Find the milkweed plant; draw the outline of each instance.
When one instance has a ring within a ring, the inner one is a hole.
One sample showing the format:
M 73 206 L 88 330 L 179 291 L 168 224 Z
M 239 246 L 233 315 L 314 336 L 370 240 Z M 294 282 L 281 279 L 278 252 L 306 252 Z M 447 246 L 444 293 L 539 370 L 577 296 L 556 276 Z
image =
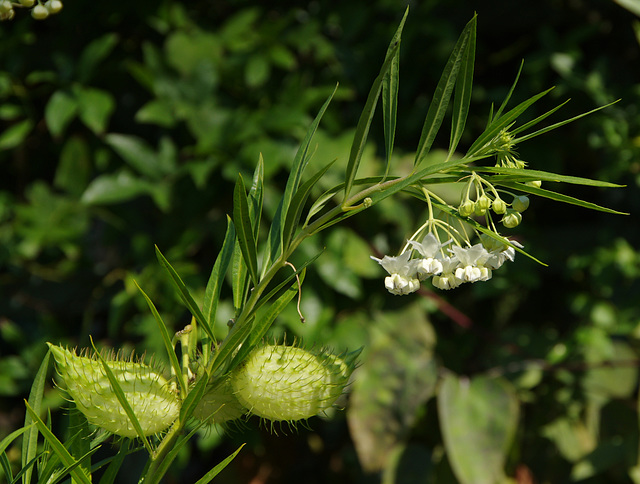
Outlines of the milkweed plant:
M 75 482 L 88 483 L 100 467 L 101 483 L 114 483 L 124 458 L 133 451 L 144 449 L 149 456 L 139 482 L 159 483 L 180 451 L 202 426 L 229 422 L 257 414 L 264 422 L 290 426 L 328 410 L 345 391 L 357 362 L 359 349 L 336 353 L 327 348 L 306 349 L 300 344 L 265 343 L 267 331 L 284 308 L 298 295 L 313 258 L 296 268 L 288 261 L 304 240 L 401 193 L 411 195 L 417 204 L 425 204 L 428 217 L 412 234 L 405 234 L 406 242 L 396 253 L 373 259 L 380 265 L 384 288 L 394 295 L 408 296 L 427 283 L 440 290 L 452 290 L 463 284 L 486 282 L 507 262 L 514 262 L 518 254 L 533 258 L 514 238 L 535 196 L 611 213 L 618 212 L 547 189 L 547 181 L 614 188 L 611 183 L 535 170 L 535 163 L 519 159 L 517 145 L 560 127 L 589 113 L 537 128 L 565 103 L 525 123 L 518 122 L 521 115 L 550 91 L 541 92 L 507 110 L 520 73 L 501 105 L 489 112 L 485 129 L 463 154 L 458 148 L 470 108 L 475 54 L 476 16 L 467 24 L 454 47 L 435 90 L 425 120 L 410 173 L 395 175 L 392 160 L 397 110 L 400 45 L 406 13 L 390 43 L 382 67 L 371 88 L 356 129 L 345 168 L 329 163 L 312 175 L 305 172 L 313 153 L 312 139 L 336 91 L 325 101 L 296 154 L 283 194 L 265 240 L 259 239 L 263 201 L 263 160 L 260 156 L 250 185 L 239 175 L 233 192 L 233 210 L 201 304 L 196 301 L 176 271 L 157 247 L 157 257 L 192 316 L 191 324 L 172 335 L 150 298 L 139 288 L 156 321 L 168 355 L 169 368 L 94 348 L 77 350 L 50 343 L 26 404 L 25 426 L 7 437 L 0 445 L 2 450 L 23 433 L 23 470 L 13 481 L 31 482 L 35 472 L 40 482 L 51 482 L 69 474 Z M 50 421 L 42 421 L 43 393 L 51 355 L 57 370 L 57 383 L 69 401 L 70 420 L 76 433 L 64 444 L 53 434 Z M 358 172 L 374 113 L 381 99 L 386 160 L 382 174 L 360 178 Z M 212 332 L 223 285 L 230 280 L 235 314 L 225 339 L 218 341 Z M 428 156 L 443 123 L 450 116 L 449 148 L 440 160 Z M 317 184 L 328 170 L 344 170 L 343 182 L 311 200 Z M 90 459 L 110 435 L 117 436 L 118 451 L 113 458 L 95 463 Z M 451 204 L 433 190 L 440 184 L 457 184 L 462 187 L 460 202 Z M 209 471 L 198 483 L 208 482 L 242 450 L 238 450 Z M 39 437 L 44 438 L 46 451 L 38 454 Z M 0 3 L 5 16 L 11 3 Z

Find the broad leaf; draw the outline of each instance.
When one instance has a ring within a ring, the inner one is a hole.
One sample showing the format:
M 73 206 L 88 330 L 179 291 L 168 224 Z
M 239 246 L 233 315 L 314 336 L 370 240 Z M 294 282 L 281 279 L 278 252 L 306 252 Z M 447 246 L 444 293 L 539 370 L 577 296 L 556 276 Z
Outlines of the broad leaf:
M 447 456 L 455 475 L 461 484 L 496 484 L 506 481 L 504 468 L 508 451 L 516 431 L 518 420 L 518 399 L 513 388 L 506 380 L 477 376 L 470 380 L 449 373 L 443 379 L 438 389 L 438 411 L 441 430 Z

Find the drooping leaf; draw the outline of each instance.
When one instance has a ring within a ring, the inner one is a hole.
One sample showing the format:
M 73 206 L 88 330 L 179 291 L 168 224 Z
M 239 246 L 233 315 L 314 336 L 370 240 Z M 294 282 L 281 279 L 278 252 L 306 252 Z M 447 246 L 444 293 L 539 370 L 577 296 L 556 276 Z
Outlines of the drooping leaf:
M 355 371 L 347 417 L 360 462 L 366 472 L 383 471 L 393 465 L 392 456 L 407 445 L 412 430 L 425 403 L 433 396 L 437 379 L 437 366 L 434 357 L 436 334 L 419 304 L 414 304 L 405 310 L 377 315 L 371 322 L 372 341 L 368 345 L 363 364 Z
M 447 456 L 455 475 L 461 484 L 496 484 L 505 480 L 505 466 L 507 454 L 516 430 L 518 421 L 518 400 L 514 390 L 506 380 L 486 377 L 482 375 L 469 379 L 449 373 L 443 379 L 438 389 L 437 397 L 439 421 Z

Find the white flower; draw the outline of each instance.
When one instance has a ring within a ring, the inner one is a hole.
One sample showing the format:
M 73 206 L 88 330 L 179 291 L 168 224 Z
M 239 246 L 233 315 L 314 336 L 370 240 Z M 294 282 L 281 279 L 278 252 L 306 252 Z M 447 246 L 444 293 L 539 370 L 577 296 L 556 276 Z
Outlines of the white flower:
M 491 276 L 491 269 L 485 266 L 486 262 L 492 255 L 486 250 L 482 244 L 476 244 L 469 248 L 464 248 L 457 246 L 452 247 L 452 251 L 459 260 L 459 264 L 454 273 L 455 277 L 461 282 L 468 282 L 487 281 Z
M 371 258 L 379 263 L 390 275 L 385 278 L 385 286 L 390 293 L 397 295 L 405 295 L 416 291 L 420 286 L 419 281 L 416 276 L 415 262 L 409 260 L 411 255 L 409 251 L 395 257 L 385 256 L 381 259 L 376 258 L 372 256 Z
M 455 276 L 454 272 L 459 262 L 456 257 L 443 257 L 441 260 L 443 268 L 441 275 L 435 275 L 432 279 L 432 284 L 437 288 L 445 290 L 452 289 L 460 285 L 462 283 Z
M 441 248 L 452 241 L 441 244 L 433 234 L 429 233 L 424 238 L 421 243 L 413 240 L 409 241 L 413 248 L 419 252 L 423 258 L 415 261 L 415 268 L 419 279 L 423 280 L 432 275 L 438 275 L 442 273 L 443 269 Z
M 514 247 L 505 244 L 488 236 L 484 235 L 481 238 L 483 244 L 489 252 L 490 256 L 485 263 L 485 266 L 491 269 L 497 269 L 507 260 L 514 262 L 516 252 Z M 514 240 L 508 240 L 512 245 L 519 248 L 523 248 L 523 245 Z

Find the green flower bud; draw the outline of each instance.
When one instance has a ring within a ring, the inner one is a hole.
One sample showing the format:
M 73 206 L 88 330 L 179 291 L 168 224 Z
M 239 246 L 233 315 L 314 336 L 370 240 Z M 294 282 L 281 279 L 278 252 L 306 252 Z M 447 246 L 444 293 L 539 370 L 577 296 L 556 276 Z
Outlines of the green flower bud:
M 31 10 L 31 14 L 34 19 L 38 20 L 42 20 L 47 18 L 49 14 L 48 10 L 45 6 L 38 4 Z
M 13 11 L 13 7 L 10 1 L 8 0 L 0 0 L 0 14 L 5 14 L 11 11 Z
M 512 203 L 512 207 L 515 211 L 519 212 L 523 212 L 529 207 L 529 203 L 530 203 L 529 199 L 527 196 L 521 195 L 522 196 L 518 196 L 514 197 L 514 199 Z
M 466 217 L 470 216 L 474 213 L 475 209 L 475 202 L 469 199 L 468 199 L 462 203 L 459 207 L 458 210 L 461 216 L 465 216 Z
M 331 407 L 344 390 L 355 367 L 355 361 L 360 351 L 353 352 L 343 358 L 324 352 L 312 352 L 293 346 L 267 345 L 253 350 L 242 365 L 231 373 L 230 380 L 239 401 L 254 414 L 269 420 L 278 421 L 293 421 L 309 418 Z
M 500 198 L 498 197 L 493 201 L 492 206 L 492 208 L 495 213 L 500 215 L 506 213 L 507 207 L 506 202 Z
M 48 0 L 44 5 L 50 14 L 55 14 L 61 11 L 63 7 L 62 1 L 58 0 Z
M 477 199 L 476 204 L 476 211 L 479 207 L 485 211 L 489 209 L 491 206 L 491 199 L 485 194 L 483 194 Z
M 522 215 L 518 212 L 514 210 L 508 209 L 502 220 L 503 225 L 507 228 L 513 228 L 519 225 L 522 219 Z
M 209 387 L 197 405 L 192 415 L 199 420 L 214 423 L 223 423 L 228 421 L 237 419 L 245 415 L 248 411 L 238 400 L 231 385 L 229 380 L 227 379 Z
M 541 188 L 542 182 L 541 180 L 537 180 L 533 181 L 525 182 L 525 185 L 531 186 L 537 188 Z
M 136 437 L 137 433 L 112 388 L 101 361 L 92 357 L 79 356 L 74 352 L 48 343 L 55 360 L 58 372 L 65 384 L 67 391 L 77 406 L 90 423 L 115 434 L 126 437 Z M 155 434 L 168 428 L 178 417 L 180 409 L 180 401 L 167 380 L 149 366 L 141 362 L 117 360 L 113 359 L 106 362 L 112 371 L 141 426 L 145 436 Z
M 20 4 L 23 6 L 28 8 L 33 6 L 35 4 L 35 0 L 20 0 Z

